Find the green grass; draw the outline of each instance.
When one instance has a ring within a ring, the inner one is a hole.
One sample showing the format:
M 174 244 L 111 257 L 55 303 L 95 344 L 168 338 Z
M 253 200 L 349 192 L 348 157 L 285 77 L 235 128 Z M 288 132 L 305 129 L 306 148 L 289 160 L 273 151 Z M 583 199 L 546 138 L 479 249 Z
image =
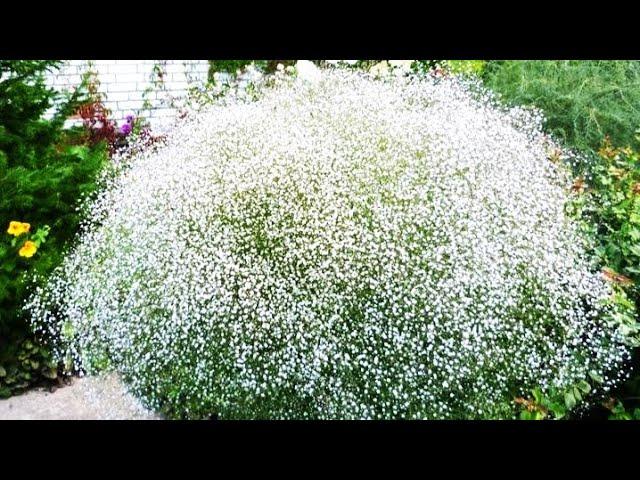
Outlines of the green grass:
M 484 82 L 488 87 L 502 95 L 504 101 L 512 105 L 533 105 L 543 110 L 546 117 L 545 129 L 569 145 L 585 152 L 596 152 L 605 136 L 609 136 L 615 145 L 640 147 L 634 133 L 640 125 L 640 61 L 535 61 L 492 61 L 487 64 L 483 74 Z

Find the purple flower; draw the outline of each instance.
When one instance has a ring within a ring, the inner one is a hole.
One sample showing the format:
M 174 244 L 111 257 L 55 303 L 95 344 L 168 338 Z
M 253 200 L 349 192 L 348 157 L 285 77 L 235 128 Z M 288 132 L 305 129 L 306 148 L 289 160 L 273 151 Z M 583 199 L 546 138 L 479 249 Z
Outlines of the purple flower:
M 121 134 L 125 135 L 126 136 L 130 134 L 132 130 L 132 127 L 130 123 L 126 123 L 128 124 L 123 124 L 120 129 Z
M 132 115 L 127 115 L 126 117 L 126 121 L 130 124 L 132 124 L 135 117 Z

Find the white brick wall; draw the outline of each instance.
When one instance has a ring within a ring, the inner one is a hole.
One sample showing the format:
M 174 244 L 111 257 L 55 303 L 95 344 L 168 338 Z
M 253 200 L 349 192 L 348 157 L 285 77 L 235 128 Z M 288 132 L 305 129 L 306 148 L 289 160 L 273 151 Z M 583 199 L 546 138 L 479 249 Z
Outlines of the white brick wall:
M 209 65 L 207 60 L 95 60 L 91 62 L 84 60 L 70 60 L 65 62 L 62 68 L 48 75 L 47 84 L 59 90 L 68 90 L 80 84 L 82 76 L 90 68 L 96 72 L 100 84 L 99 91 L 104 94 L 104 104 L 111 112 L 111 117 L 121 125 L 129 114 L 144 116 L 151 124 L 152 128 L 159 129 L 169 124 L 186 98 L 189 87 L 203 85 L 207 80 Z M 163 87 L 159 89 L 153 84 L 154 74 L 154 65 L 158 65 L 163 71 Z M 145 98 L 151 103 L 151 108 L 142 110 Z M 170 105 L 170 98 L 174 99 L 174 109 Z M 144 92 L 150 86 L 152 91 Z

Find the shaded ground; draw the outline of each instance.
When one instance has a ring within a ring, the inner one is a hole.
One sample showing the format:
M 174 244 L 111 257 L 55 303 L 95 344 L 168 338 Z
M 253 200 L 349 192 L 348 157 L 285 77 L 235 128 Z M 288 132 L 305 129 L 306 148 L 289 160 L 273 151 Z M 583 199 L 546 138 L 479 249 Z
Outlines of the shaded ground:
M 111 374 L 97 377 L 74 378 L 71 385 L 58 389 L 53 393 L 43 389 L 32 390 L 21 395 L 0 401 L 0 420 L 22 419 L 27 420 L 103 420 L 116 419 L 131 420 L 138 419 L 143 420 L 160 419 L 160 416 L 144 409 L 124 388 L 116 374 Z

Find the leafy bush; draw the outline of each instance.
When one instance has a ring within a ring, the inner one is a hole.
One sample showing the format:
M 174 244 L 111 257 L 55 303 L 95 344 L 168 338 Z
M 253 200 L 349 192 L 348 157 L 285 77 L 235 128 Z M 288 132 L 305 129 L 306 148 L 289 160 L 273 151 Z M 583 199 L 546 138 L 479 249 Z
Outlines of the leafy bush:
M 533 105 L 543 110 L 546 117 L 546 129 L 568 144 L 584 151 L 595 152 L 599 149 L 602 139 L 607 135 L 615 145 L 628 145 L 638 149 L 640 145 L 634 135 L 634 131 L 640 123 L 640 61 L 591 61 L 577 60 L 573 61 L 492 61 L 487 64 L 483 77 L 486 85 L 503 96 L 506 101 L 515 105 Z
M 259 69 L 266 69 L 268 65 L 271 69 L 274 61 L 260 60 L 209 60 L 209 80 L 214 81 L 214 74 L 219 72 L 227 74 L 234 75 L 239 71 L 243 71 L 247 66 L 254 64 Z
M 487 62 L 483 60 L 448 60 L 444 63 L 450 71 L 457 74 L 469 75 L 482 76 L 486 67 Z
M 484 72 L 487 62 L 483 60 L 416 60 L 412 67 L 416 71 L 424 73 L 431 71 L 444 71 L 458 75 L 471 76 L 481 76 Z
M 571 204 L 572 214 L 583 221 L 582 228 L 595 242 L 595 253 L 599 257 L 604 276 L 611 282 L 616 292 L 613 298 L 619 309 L 616 320 L 623 330 L 636 339 L 631 343 L 637 346 L 639 329 L 637 308 L 639 304 L 638 273 L 640 247 L 639 214 L 640 166 L 637 151 L 640 139 L 633 134 L 640 122 L 640 61 L 493 61 L 488 63 L 484 76 L 486 85 L 499 92 L 508 103 L 532 105 L 542 109 L 547 119 L 546 128 L 570 146 L 587 153 L 586 160 L 575 164 L 581 176 L 576 179 L 573 189 L 578 195 Z M 632 405 L 639 405 L 640 391 L 640 376 L 635 373 L 622 387 L 612 392 L 613 397 L 602 403 L 614 418 L 630 418 L 623 404 L 614 397 L 621 397 Z M 639 349 L 635 348 L 631 371 L 636 372 L 640 366 Z M 530 407 L 537 402 L 528 399 Z M 593 415 L 599 414 L 594 408 Z
M 38 290 L 27 305 L 37 330 L 56 334 L 56 354 L 89 372 L 115 368 L 146 405 L 174 417 L 267 418 L 513 418 L 521 413 L 517 399 L 534 389 L 546 396 L 562 390 L 569 411 L 593 402 L 624 379 L 629 347 L 611 318 L 619 311 L 607 301 L 613 291 L 585 253 L 586 241 L 565 213 L 572 179 L 547 157 L 556 149 L 540 131 L 540 119 L 519 109 L 502 111 L 470 93 L 456 78 L 394 76 L 380 80 L 353 71 L 324 72 L 316 83 L 276 76 L 253 103 L 227 97 L 170 133 L 163 149 L 138 155 L 91 206 L 91 218 L 76 247 L 46 287 Z
M 75 142 L 73 132 L 65 132 L 62 127 L 65 120 L 83 98 L 81 89 L 67 98 L 44 86 L 43 73 L 58 66 L 58 61 L 15 61 L 1 60 L 0 65 L 0 192 L 0 220 L 4 226 L 0 246 L 0 392 L 5 397 L 19 385 L 27 384 L 41 373 L 40 368 L 49 361 L 47 356 L 30 336 L 28 326 L 19 308 L 31 289 L 24 280 L 34 272 L 44 276 L 60 263 L 64 247 L 76 232 L 79 220 L 77 200 L 92 191 L 95 185 L 94 176 L 106 158 L 104 144 L 92 150 Z M 7 229 L 11 221 L 28 222 L 34 232 L 49 225 L 50 232 L 46 242 L 33 257 L 20 256 L 15 248 L 9 245 Z M 43 120 L 43 114 L 53 105 L 57 105 L 53 119 Z M 30 370 L 31 361 L 38 367 Z M 38 351 L 38 359 L 33 357 Z
M 597 249 L 599 256 L 605 260 L 607 266 L 628 277 L 632 282 L 634 296 L 639 299 L 638 281 L 640 283 L 640 154 L 630 148 L 614 148 L 608 140 L 599 151 L 600 160 L 593 168 L 593 174 L 584 186 L 585 192 L 584 202 L 585 206 L 583 213 L 591 223 L 593 235 L 601 241 Z M 624 280 L 618 280 L 625 285 Z
M 249 65 L 253 65 L 256 69 L 256 70 L 268 73 L 275 73 L 280 63 L 283 67 L 292 66 L 297 62 L 294 60 L 209 60 L 209 72 L 208 76 L 210 82 L 214 81 L 214 75 L 217 73 L 229 74 L 234 76 L 239 72 L 244 71 Z
M 621 389 L 612 393 L 623 398 L 626 404 L 637 406 L 633 412 L 640 412 L 640 401 L 640 377 L 637 372 L 640 367 L 640 357 L 638 349 L 640 345 L 640 326 L 637 309 L 640 304 L 640 154 L 629 147 L 622 148 L 613 146 L 607 138 L 599 150 L 591 168 L 592 174 L 586 177 L 579 177 L 573 185 L 578 194 L 573 204 L 574 214 L 583 220 L 583 229 L 596 240 L 595 252 L 600 259 L 605 277 L 614 284 L 616 291 L 614 298 L 620 305 L 620 311 L 617 320 L 625 330 L 627 334 L 635 336 L 634 369 L 633 376 Z M 621 401 L 614 399 L 604 404 L 607 409 L 611 410 L 613 418 L 625 418 L 630 417 Z

